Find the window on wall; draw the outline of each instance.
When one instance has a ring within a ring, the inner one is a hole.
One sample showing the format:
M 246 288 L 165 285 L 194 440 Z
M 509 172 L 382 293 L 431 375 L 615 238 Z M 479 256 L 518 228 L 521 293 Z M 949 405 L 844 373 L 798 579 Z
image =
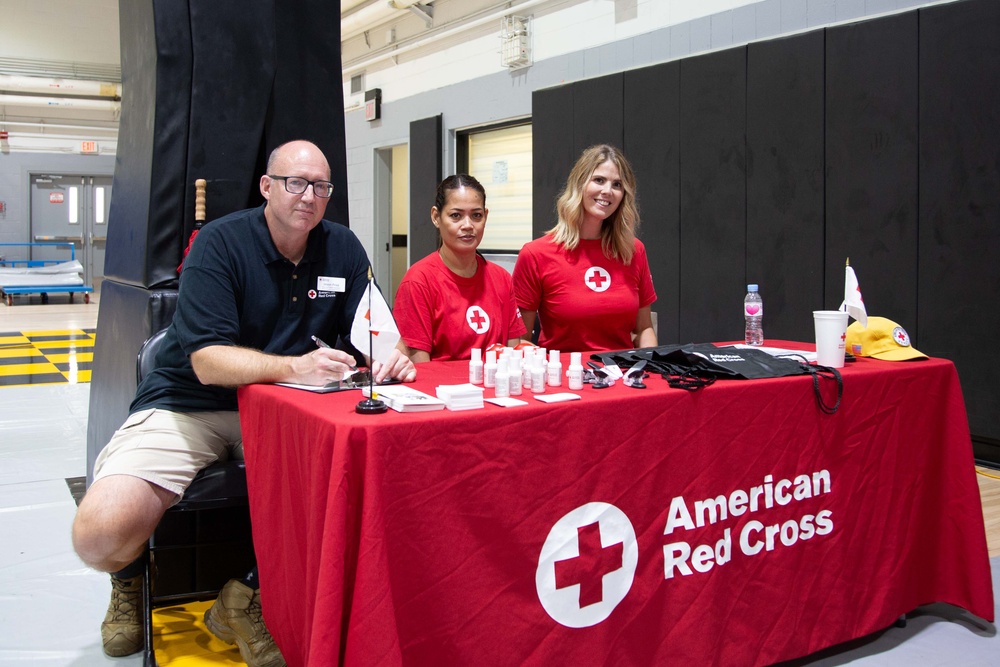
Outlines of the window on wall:
M 524 122 L 460 132 L 457 136 L 458 152 L 458 171 L 472 174 L 486 189 L 489 215 L 484 238 L 479 247 L 481 252 L 500 251 L 519 251 L 523 244 L 531 240 L 532 232 L 532 126 Z

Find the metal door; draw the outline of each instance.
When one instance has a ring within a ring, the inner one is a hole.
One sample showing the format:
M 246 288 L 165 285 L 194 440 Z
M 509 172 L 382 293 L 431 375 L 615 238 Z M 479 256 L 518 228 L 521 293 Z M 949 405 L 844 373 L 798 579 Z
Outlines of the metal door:
M 73 243 L 76 258 L 84 268 L 84 283 L 98 289 L 103 278 L 107 223 L 112 187 L 112 176 L 69 176 L 49 174 L 33 174 L 31 178 L 31 241 L 36 242 L 60 242 Z M 32 248 L 31 260 L 65 260 L 69 258 L 69 248 L 40 246 Z

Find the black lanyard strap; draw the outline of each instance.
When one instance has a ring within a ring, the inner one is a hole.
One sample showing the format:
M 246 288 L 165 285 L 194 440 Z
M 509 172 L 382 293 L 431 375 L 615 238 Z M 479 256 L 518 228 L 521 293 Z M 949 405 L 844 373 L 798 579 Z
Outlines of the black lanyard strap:
M 814 392 L 820 409 L 827 414 L 835 414 L 839 408 L 843 394 L 843 381 L 840 372 L 835 368 L 823 366 L 811 366 L 807 364 L 802 364 L 812 376 Z M 822 379 L 835 381 L 837 386 L 837 398 L 835 404 L 831 407 L 825 403 L 820 390 L 820 385 L 819 380 Z

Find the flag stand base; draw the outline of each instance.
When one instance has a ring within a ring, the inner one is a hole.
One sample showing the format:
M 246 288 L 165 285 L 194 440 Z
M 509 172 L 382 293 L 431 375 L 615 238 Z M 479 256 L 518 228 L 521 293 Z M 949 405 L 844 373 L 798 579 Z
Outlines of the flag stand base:
M 380 414 L 387 411 L 387 406 L 383 401 L 375 399 L 368 398 L 356 404 L 356 412 L 360 414 Z

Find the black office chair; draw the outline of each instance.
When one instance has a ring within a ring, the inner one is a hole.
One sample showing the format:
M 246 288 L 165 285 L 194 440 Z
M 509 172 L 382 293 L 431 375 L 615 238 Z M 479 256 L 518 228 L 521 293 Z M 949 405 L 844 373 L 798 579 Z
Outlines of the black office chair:
M 156 667 L 152 635 L 152 610 L 154 606 L 215 597 L 229 579 L 242 576 L 255 565 L 250 529 L 248 497 L 244 460 L 229 460 L 210 465 L 198 473 L 180 501 L 168 510 L 150 539 L 145 564 L 143 592 L 145 634 L 144 663 L 147 667 Z M 166 330 L 161 330 L 147 339 L 140 349 L 137 358 L 137 382 L 141 382 L 144 377 L 155 368 L 155 356 L 161 346 Z M 154 592 L 153 569 L 157 572 Z

